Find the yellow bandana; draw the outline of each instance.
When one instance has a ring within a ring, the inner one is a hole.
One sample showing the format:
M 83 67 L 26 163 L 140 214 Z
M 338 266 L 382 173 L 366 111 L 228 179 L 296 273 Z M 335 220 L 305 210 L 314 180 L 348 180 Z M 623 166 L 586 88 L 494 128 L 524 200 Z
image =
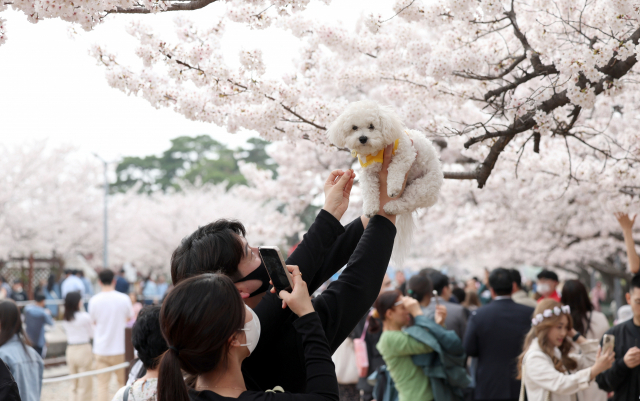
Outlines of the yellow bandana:
M 359 155 L 356 151 L 352 151 L 352 157 L 358 157 L 361 167 L 367 167 L 374 163 L 382 163 L 384 154 L 384 148 L 374 155 Z M 399 144 L 399 139 L 395 139 L 392 153 L 394 156 Z

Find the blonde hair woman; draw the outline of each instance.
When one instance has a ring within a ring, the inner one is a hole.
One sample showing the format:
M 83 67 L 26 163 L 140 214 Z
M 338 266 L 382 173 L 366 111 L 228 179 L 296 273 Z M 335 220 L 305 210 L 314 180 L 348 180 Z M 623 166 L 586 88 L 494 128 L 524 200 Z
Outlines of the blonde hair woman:
M 610 368 L 614 360 L 614 355 L 611 350 L 601 354 L 597 340 L 588 340 L 574 330 L 569 308 L 552 299 L 545 299 L 539 303 L 534 312 L 531 329 L 525 339 L 523 350 L 518 362 L 518 378 L 522 380 L 522 389 L 519 400 L 538 401 L 572 401 L 578 391 L 586 389 L 591 381 L 600 373 Z M 574 343 L 580 347 L 582 354 L 569 354 Z

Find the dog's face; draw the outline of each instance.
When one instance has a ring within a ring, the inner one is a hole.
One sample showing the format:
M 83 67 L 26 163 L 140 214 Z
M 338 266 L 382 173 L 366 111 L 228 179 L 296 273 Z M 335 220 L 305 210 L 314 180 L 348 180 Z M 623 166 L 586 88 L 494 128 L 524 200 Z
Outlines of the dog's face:
M 397 139 L 404 129 L 402 122 L 395 112 L 390 108 L 380 106 L 376 103 L 371 101 L 361 101 L 350 104 L 342 114 L 329 126 L 328 133 L 329 140 L 338 147 L 346 147 L 363 155 L 374 154 Z

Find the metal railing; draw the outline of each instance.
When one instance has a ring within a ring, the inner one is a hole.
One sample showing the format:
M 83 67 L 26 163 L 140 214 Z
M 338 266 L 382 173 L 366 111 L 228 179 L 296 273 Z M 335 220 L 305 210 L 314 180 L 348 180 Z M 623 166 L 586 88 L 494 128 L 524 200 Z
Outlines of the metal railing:
M 101 369 L 74 374 L 57 377 L 43 379 L 42 383 L 45 384 L 53 383 L 63 381 L 76 379 L 84 377 L 96 375 L 122 369 L 129 367 L 130 363 L 129 362 L 125 362 L 120 364 Z

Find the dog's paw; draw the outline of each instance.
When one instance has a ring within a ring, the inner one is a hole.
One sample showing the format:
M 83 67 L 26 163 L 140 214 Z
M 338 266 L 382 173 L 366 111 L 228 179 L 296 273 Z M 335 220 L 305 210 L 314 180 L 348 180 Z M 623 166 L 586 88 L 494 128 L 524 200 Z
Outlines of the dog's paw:
M 395 201 L 391 201 L 384 205 L 383 209 L 387 214 L 394 215 L 400 214 L 399 202 Z
M 402 189 L 402 186 L 397 187 L 396 185 L 388 185 L 387 190 L 387 195 L 391 198 L 396 198 L 400 193 Z

